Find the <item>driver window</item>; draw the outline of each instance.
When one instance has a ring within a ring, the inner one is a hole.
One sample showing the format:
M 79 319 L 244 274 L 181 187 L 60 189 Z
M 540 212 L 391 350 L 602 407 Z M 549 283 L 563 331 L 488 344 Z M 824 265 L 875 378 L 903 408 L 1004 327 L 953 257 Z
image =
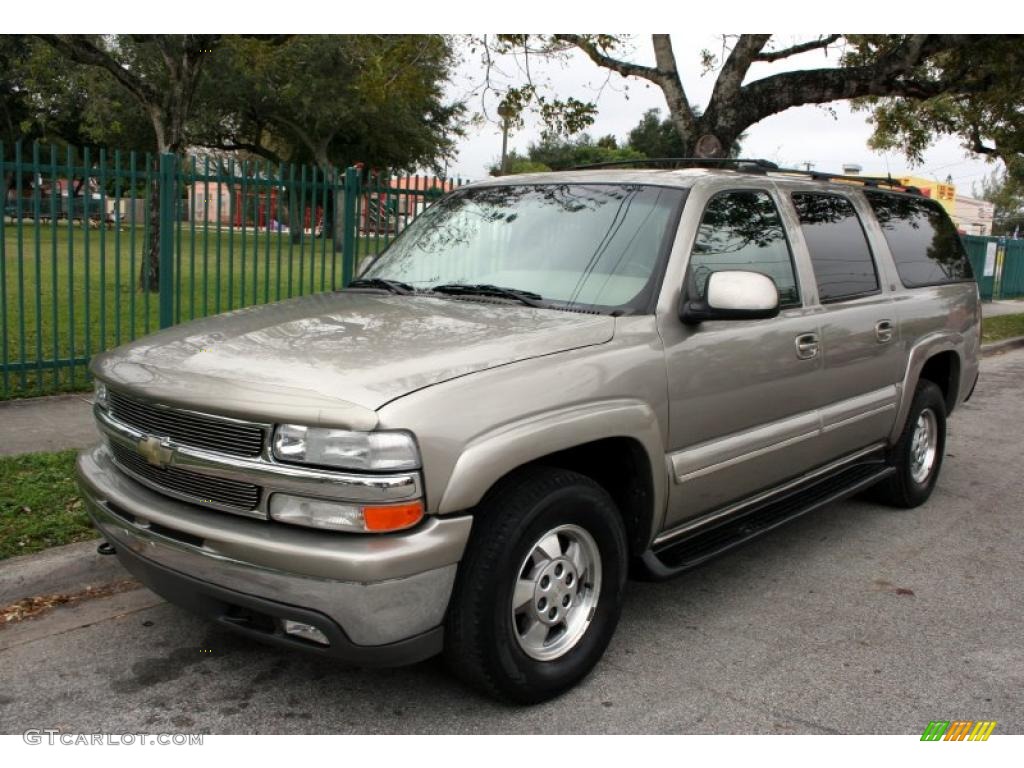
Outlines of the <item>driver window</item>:
M 750 190 L 739 190 L 720 193 L 710 201 L 704 213 L 690 258 L 689 270 L 691 295 L 703 300 L 708 278 L 712 272 L 723 270 L 747 270 L 761 273 L 773 279 L 778 289 L 781 308 L 800 307 L 800 298 L 791 254 L 780 215 L 770 195 L 764 191 Z

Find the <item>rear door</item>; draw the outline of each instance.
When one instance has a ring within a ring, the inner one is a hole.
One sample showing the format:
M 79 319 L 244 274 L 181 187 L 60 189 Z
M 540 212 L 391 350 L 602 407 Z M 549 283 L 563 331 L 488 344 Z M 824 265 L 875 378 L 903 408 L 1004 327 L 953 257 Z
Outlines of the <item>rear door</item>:
M 804 187 L 785 190 L 786 203 L 792 206 L 799 224 L 795 240 L 806 250 L 812 269 L 819 312 L 822 370 L 819 379 L 825 398 L 821 412 L 822 438 L 819 446 L 823 462 L 885 440 L 894 421 L 898 402 L 898 383 L 902 376 L 899 327 L 892 295 L 887 292 L 858 209 L 864 202 L 853 195 L 830 189 L 821 190 Z

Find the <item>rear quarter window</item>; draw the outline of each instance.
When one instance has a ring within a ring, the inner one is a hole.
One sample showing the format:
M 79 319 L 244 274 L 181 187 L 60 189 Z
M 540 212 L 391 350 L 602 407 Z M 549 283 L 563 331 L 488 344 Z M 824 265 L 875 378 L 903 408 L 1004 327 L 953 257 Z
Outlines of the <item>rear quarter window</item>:
M 927 199 L 869 191 L 865 195 L 882 229 L 902 283 L 908 288 L 973 280 L 973 272 L 955 226 L 938 203 Z

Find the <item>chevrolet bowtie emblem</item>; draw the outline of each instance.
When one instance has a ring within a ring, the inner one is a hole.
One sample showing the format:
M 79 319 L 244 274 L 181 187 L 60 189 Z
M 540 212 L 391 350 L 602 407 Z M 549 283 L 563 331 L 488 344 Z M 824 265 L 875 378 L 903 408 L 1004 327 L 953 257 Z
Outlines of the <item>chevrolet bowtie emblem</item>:
M 152 436 L 147 436 L 139 441 L 137 447 L 139 454 L 145 458 L 149 464 L 162 468 L 167 466 L 171 462 L 174 451 L 170 446 L 161 442 L 160 438 Z

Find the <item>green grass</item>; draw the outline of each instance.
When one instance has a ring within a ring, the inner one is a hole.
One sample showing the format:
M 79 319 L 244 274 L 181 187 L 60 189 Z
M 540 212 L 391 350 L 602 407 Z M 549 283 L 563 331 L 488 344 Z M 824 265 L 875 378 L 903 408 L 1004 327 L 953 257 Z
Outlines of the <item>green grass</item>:
M 97 535 L 89 522 L 74 480 L 73 468 L 76 451 L 71 450 L 53 453 L 39 453 L 0 458 L 0 559 L 37 552 L 46 548 L 93 538 Z
M 134 229 L 85 229 L 80 224 L 23 222 L 20 228 L 9 218 L 4 220 L 0 271 L 0 363 L 30 362 L 28 370 L 0 369 L 0 399 L 78 390 L 89 387 L 85 365 L 79 362 L 52 369 L 35 365 L 37 360 L 78 360 L 158 329 L 158 295 L 137 290 L 139 270 L 145 256 L 145 229 L 141 224 Z M 286 234 L 237 230 L 192 228 L 183 222 L 176 232 L 176 319 L 180 321 L 331 288 L 332 278 L 341 283 L 341 254 L 333 254 L 329 241 L 306 236 L 297 244 Z M 384 238 L 362 238 L 357 242 L 360 256 L 384 247 Z
M 982 343 L 988 343 L 1024 335 L 1024 313 L 1018 314 L 990 317 L 984 317 L 982 328 Z

